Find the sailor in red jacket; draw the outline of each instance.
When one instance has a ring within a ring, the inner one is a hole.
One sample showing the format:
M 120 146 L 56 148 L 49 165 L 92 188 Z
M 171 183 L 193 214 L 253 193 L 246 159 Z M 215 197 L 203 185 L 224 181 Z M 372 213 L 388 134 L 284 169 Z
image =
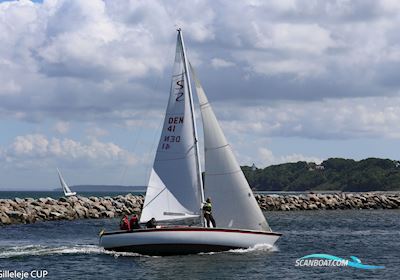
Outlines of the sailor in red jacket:
M 120 223 L 120 229 L 123 230 L 130 230 L 130 227 L 128 217 L 126 214 L 122 219 Z
M 130 222 L 130 230 L 139 229 L 140 229 L 140 226 L 138 218 L 136 214 L 135 214 L 131 217 Z

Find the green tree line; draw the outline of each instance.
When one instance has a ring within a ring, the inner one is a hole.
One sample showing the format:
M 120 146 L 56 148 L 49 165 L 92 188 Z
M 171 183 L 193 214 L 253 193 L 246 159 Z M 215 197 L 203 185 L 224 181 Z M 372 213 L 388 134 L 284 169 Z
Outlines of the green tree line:
M 351 159 L 335 158 L 331 158 L 318 165 L 314 163 L 306 162 L 288 163 L 269 166 L 263 169 L 246 166 L 241 167 L 252 189 L 259 191 L 295 191 L 322 190 L 361 191 L 385 191 L 400 190 L 400 161 L 387 159 L 369 158 L 363 160 L 357 161 Z

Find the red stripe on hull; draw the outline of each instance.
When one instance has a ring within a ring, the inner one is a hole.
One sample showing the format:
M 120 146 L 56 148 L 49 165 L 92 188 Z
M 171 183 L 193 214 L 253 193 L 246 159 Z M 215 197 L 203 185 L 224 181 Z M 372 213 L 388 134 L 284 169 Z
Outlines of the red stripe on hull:
M 167 231 L 193 231 L 202 232 L 200 231 L 207 232 L 231 232 L 249 234 L 256 234 L 269 235 L 280 236 L 283 234 L 279 233 L 272 232 L 254 231 L 250 230 L 232 229 L 207 228 L 187 227 L 167 227 L 165 228 L 140 229 L 131 231 L 121 231 L 105 232 L 101 235 L 125 234 L 123 233 L 125 233 L 131 232 L 129 233 L 142 232 Z

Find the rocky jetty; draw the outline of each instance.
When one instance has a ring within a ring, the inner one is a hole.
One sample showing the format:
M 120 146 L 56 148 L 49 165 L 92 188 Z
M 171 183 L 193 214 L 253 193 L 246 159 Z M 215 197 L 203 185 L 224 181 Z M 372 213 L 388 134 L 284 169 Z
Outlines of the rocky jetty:
M 60 220 L 111 218 L 134 213 L 139 214 L 145 197 L 129 194 L 125 196 L 120 195 L 113 197 L 87 197 L 77 196 L 65 198 L 54 199 L 49 197 L 36 199 L 28 198 L 0 199 L 0 225 L 35 223 L 39 221 Z M 347 193 L 325 194 L 317 194 L 311 193 L 307 194 L 285 195 L 263 195 L 257 194 L 255 197 L 262 210 L 269 211 L 323 210 L 352 209 L 400 209 L 400 193 L 380 193 L 370 192 L 368 193 Z
M 3 225 L 23 223 L 33 223 L 38 221 L 82 219 L 91 218 L 95 219 L 102 218 L 112 218 L 126 214 L 140 213 L 144 198 L 143 196 L 136 196 L 129 194 L 125 196 L 120 195 L 115 197 L 84 197 L 80 196 L 62 197 L 58 200 L 49 197 L 36 199 L 28 198 L 22 199 L 18 198 L 12 199 L 0 199 L 0 224 Z
M 263 211 L 285 211 L 308 210 L 334 210 L 357 209 L 400 209 L 400 193 L 385 193 L 367 192 L 365 193 L 344 193 L 322 194 L 314 194 L 314 193 L 295 195 L 256 195 L 256 199 Z

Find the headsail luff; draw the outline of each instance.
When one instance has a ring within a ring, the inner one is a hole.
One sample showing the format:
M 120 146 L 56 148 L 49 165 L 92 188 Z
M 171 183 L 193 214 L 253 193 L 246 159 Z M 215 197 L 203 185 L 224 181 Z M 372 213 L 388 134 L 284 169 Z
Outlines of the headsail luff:
M 204 136 L 205 160 L 205 166 L 204 187 L 206 196 L 211 197 L 213 205 L 213 215 L 217 223 L 217 227 L 222 227 L 271 231 L 263 214 L 233 153 L 231 147 L 228 143 L 217 120 L 203 89 L 191 66 L 192 76 L 195 81 L 197 95 L 199 100 L 202 117 Z
M 194 128 L 193 115 L 191 111 L 191 102 L 189 94 L 189 77 L 185 70 L 185 65 L 184 48 L 180 31 L 178 29 L 177 45 L 169 99 L 162 131 L 150 177 L 140 221 L 145 222 L 154 217 L 158 221 L 172 220 L 198 216 L 200 215 L 201 199 L 202 196 L 199 185 L 199 175 Z

